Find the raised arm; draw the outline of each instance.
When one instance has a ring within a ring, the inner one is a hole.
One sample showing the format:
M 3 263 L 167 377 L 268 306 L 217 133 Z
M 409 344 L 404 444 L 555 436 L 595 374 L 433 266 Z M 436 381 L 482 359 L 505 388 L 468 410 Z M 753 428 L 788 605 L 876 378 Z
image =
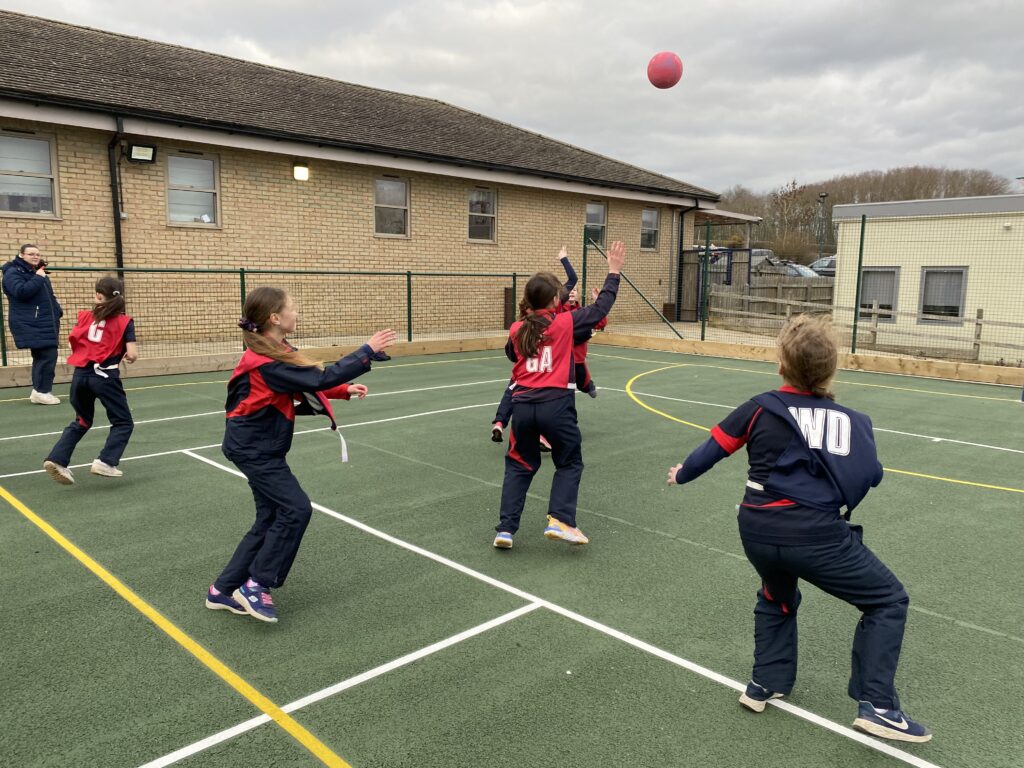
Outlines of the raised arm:
M 620 271 L 625 259 L 625 248 L 622 242 L 617 241 L 612 243 L 608 253 L 608 274 L 602 289 L 593 303 L 572 313 L 574 332 L 574 341 L 578 342 L 586 340 L 592 330 L 602 318 L 606 317 L 615 302 L 620 280 Z
M 578 281 L 578 277 L 568 257 L 566 246 L 562 245 L 559 254 L 559 258 L 567 277 L 566 281 L 562 287 L 566 295 L 575 287 Z

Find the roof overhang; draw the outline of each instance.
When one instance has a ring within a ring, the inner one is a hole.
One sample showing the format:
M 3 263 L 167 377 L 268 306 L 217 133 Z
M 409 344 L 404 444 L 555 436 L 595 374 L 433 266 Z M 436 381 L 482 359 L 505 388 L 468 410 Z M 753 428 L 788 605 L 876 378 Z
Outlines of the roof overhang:
M 702 205 L 696 210 L 694 224 L 705 224 L 709 223 L 713 224 L 758 224 L 763 220 L 762 217 L 728 211 L 715 208 L 705 208 L 702 200 Z
M 704 198 L 623 187 L 568 178 L 559 178 L 523 170 L 497 167 L 491 168 L 448 160 L 405 156 L 380 150 L 334 146 L 314 139 L 302 140 L 289 137 L 278 138 L 245 131 L 194 125 L 171 118 L 163 119 L 141 116 L 131 116 L 74 106 L 43 103 L 39 101 L 0 97 L 0 116 L 53 124 L 81 127 L 112 132 L 117 131 L 117 118 L 121 117 L 123 132 L 129 135 L 188 142 L 314 159 L 468 179 L 480 182 L 544 189 L 601 198 L 633 200 L 685 208 L 710 203 Z

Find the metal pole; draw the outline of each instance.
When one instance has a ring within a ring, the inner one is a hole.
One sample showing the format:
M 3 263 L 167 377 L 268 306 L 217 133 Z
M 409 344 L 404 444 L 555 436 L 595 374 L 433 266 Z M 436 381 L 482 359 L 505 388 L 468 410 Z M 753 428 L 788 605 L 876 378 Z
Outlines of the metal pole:
M 861 215 L 861 222 L 858 257 L 856 276 L 854 311 L 852 328 L 851 351 L 851 355 L 856 353 L 858 323 L 860 310 L 862 279 L 862 270 L 864 246 L 866 223 L 866 214 Z
M 518 297 L 517 284 L 517 273 L 513 271 L 512 276 L 512 286 L 513 308 L 513 318 L 515 318 L 516 313 L 516 309 L 518 306 L 518 302 L 517 295 Z
M 239 275 L 240 301 L 240 311 L 244 310 L 244 306 L 247 294 L 246 285 L 245 268 L 242 267 L 238 269 Z
M 630 279 L 624 272 L 620 272 L 620 278 L 625 281 L 636 291 L 638 296 L 643 300 L 674 333 L 680 339 L 685 339 L 670 321 L 665 317 L 663 313 L 656 308 Z M 602 247 L 592 240 L 587 243 L 596 249 L 600 253 L 607 258 L 607 256 Z
M 407 341 L 411 343 L 413 336 L 413 330 L 412 326 L 413 322 L 412 301 L 412 271 L 406 271 L 406 289 L 407 311 Z
M 4 323 L 5 311 L 2 292 L 0 290 L 0 365 L 7 366 L 8 362 L 7 353 L 6 332 Z
M 701 341 L 706 340 L 706 329 L 708 317 L 708 309 L 707 304 L 710 257 L 711 233 L 710 234 L 711 225 L 710 221 L 706 223 L 706 237 L 705 250 L 702 258 L 701 269 L 701 296 L 700 305 L 701 327 Z
M 584 232 L 582 256 L 581 275 L 581 288 L 580 301 L 581 305 L 585 305 L 587 297 L 587 274 L 588 238 L 586 232 L 586 227 L 584 227 Z

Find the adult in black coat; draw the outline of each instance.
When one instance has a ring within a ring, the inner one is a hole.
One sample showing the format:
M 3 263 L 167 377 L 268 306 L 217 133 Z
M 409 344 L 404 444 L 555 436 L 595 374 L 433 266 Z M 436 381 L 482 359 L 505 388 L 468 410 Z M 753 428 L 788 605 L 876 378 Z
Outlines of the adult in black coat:
M 19 255 L 3 266 L 2 288 L 9 301 L 8 324 L 17 348 L 32 350 L 32 390 L 29 401 L 37 404 L 56 405 L 61 401 L 51 393 L 57 360 L 59 325 L 63 311 L 55 295 L 45 269 L 46 264 L 38 247 L 32 244 L 21 245 Z

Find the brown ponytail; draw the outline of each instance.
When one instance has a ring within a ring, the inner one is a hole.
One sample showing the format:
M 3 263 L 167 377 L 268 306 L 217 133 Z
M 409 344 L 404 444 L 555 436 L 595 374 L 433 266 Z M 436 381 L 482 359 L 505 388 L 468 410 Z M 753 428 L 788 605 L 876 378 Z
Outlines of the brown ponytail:
M 523 356 L 529 358 L 536 356 L 538 347 L 551 320 L 549 316 L 537 315 L 536 310 L 548 308 L 555 297 L 559 295 L 562 287 L 558 280 L 552 273 L 540 272 L 533 275 L 525 286 L 523 298 L 519 305 L 521 325 L 516 335 L 516 343 Z
M 246 348 L 259 355 L 292 365 L 304 367 L 322 367 L 322 362 L 309 357 L 264 335 L 269 323 L 271 315 L 282 311 L 286 304 L 288 295 L 284 290 L 268 286 L 262 286 L 255 289 L 247 295 L 243 308 L 243 316 L 239 323 Z
M 104 301 L 94 305 L 92 312 L 95 321 L 98 322 L 125 312 L 126 306 L 123 294 L 124 290 L 123 282 L 115 276 L 107 275 L 99 279 L 95 285 L 95 292 L 104 296 Z
M 783 326 L 778 338 L 779 357 L 782 376 L 790 384 L 800 390 L 810 392 L 816 396 L 836 400 L 829 386 L 837 368 L 837 342 L 830 317 L 802 314 L 794 316 Z

